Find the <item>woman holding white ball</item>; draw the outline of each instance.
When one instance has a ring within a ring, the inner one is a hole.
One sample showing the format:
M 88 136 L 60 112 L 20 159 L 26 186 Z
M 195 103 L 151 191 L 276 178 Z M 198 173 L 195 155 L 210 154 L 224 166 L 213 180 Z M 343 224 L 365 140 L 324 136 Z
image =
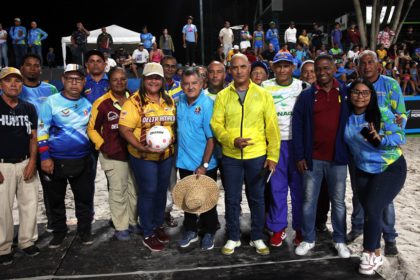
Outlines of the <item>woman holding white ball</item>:
M 119 130 L 121 134 L 128 142 L 129 160 L 138 187 L 138 199 L 137 206 L 144 237 L 143 244 L 152 251 L 161 251 L 169 241 L 163 227 L 167 190 L 169 186 L 174 150 L 173 144 L 174 140 L 175 108 L 174 100 L 164 92 L 164 77 L 162 65 L 155 63 L 149 63 L 144 66 L 142 83 L 139 89 L 122 107 L 119 124 Z M 146 142 L 146 135 L 153 126 L 164 126 L 169 132 L 171 136 L 169 147 L 161 148 L 153 148 L 154 144 Z

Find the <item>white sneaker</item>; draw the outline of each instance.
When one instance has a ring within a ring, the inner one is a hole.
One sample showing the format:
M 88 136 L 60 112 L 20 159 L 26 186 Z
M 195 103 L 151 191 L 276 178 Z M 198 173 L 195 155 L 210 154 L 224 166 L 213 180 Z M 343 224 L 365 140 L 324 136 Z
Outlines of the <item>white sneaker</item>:
M 238 240 L 239 241 L 228 240 L 224 246 L 223 246 L 221 250 L 222 254 L 226 255 L 230 255 L 234 253 L 235 248 L 239 247 L 241 246 L 241 242 Z
M 363 252 L 361 257 L 360 259 L 361 261 L 359 267 L 359 273 L 367 275 L 374 275 L 376 270 L 383 264 L 383 259 L 382 255 L 378 256 L 375 255 L 375 253 L 369 253 Z
M 299 255 L 300 256 L 306 255 L 313 247 L 314 249 L 315 243 L 315 242 L 310 243 L 305 241 L 302 241 L 299 246 L 297 246 L 295 250 L 295 254 Z
M 269 248 L 266 245 L 262 239 L 258 239 L 260 240 L 256 240 L 250 241 L 250 246 L 251 246 L 256 248 L 256 252 L 261 255 L 268 255 L 270 252 Z
M 338 256 L 341 258 L 350 258 L 351 254 L 351 253 L 346 244 L 342 243 L 335 243 L 335 245 L 334 246 L 338 253 Z

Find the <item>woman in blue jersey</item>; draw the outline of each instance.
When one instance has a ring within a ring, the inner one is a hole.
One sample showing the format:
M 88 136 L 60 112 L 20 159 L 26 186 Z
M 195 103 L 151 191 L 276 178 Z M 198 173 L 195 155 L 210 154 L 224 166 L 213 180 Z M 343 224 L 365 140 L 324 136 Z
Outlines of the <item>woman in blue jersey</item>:
M 256 27 L 256 29 L 253 34 L 253 46 L 255 51 L 255 55 L 258 57 L 262 53 L 264 45 L 265 38 L 264 37 L 263 25 L 262 24 L 258 24 Z
M 382 228 L 382 217 L 385 207 L 392 202 L 403 186 L 406 178 L 407 166 L 400 145 L 405 144 L 405 137 L 404 128 L 396 123 L 394 114 L 387 108 L 379 108 L 376 91 L 370 81 L 358 79 L 350 87 L 350 101 L 351 113 L 345 131 L 345 140 L 353 156 L 356 166 L 356 186 L 360 200 L 365 213 L 363 251 L 359 268 L 359 273 L 371 275 L 382 265 L 383 261 L 380 250 L 380 243 Z

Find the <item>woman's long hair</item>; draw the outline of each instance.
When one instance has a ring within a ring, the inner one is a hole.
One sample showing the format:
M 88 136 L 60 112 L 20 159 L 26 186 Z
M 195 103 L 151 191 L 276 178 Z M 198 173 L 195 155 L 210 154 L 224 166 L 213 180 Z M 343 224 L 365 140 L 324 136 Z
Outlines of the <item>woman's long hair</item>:
M 379 132 L 381 124 L 381 115 L 379 107 L 378 102 L 377 94 L 372 83 L 365 79 L 356 79 L 350 86 L 349 90 L 350 94 L 353 89 L 354 89 L 356 85 L 361 84 L 362 84 L 368 87 L 371 92 L 370 99 L 370 101 L 366 109 L 365 114 L 365 120 L 369 123 L 373 123 L 374 127 L 377 132 Z M 350 107 L 352 112 L 354 112 L 354 107 L 352 103 L 350 101 Z
M 159 91 L 159 96 L 164 99 L 165 103 L 170 106 L 174 105 L 173 104 L 173 102 L 171 98 L 168 94 L 165 93 L 164 86 L 164 80 L 165 79 L 161 78 L 162 82 L 162 86 Z M 145 83 L 144 82 L 145 76 L 143 76 L 142 79 L 141 84 L 139 88 L 139 94 L 142 106 L 144 104 L 146 104 L 146 96 L 147 92 L 145 87 Z

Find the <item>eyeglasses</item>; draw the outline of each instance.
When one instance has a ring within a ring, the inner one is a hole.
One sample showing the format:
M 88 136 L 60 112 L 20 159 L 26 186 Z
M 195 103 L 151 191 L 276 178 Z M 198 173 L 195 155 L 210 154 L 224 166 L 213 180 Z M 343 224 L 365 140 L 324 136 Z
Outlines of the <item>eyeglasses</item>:
M 351 92 L 351 94 L 356 96 L 357 94 L 357 96 L 368 97 L 371 93 L 371 91 L 369 90 L 360 90 L 362 91 L 354 89 Z
M 164 64 L 163 67 L 165 68 L 169 68 L 176 69 L 177 66 L 175 65 Z
M 68 82 L 72 83 L 74 82 L 78 84 L 82 83 L 83 82 L 83 78 L 79 77 L 65 77 L 64 79 Z

